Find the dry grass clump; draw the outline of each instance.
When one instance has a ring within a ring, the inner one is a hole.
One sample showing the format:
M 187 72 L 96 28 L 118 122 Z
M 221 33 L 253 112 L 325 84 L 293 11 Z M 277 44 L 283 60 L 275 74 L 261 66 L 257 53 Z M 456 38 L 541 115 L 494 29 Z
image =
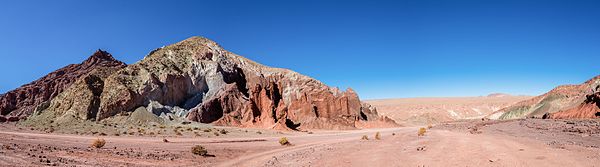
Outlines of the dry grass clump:
M 418 136 L 424 136 L 427 130 L 427 129 L 422 127 L 422 129 L 421 127 L 418 131 Z
M 96 139 L 92 141 L 91 146 L 93 148 L 102 148 L 106 143 L 107 142 L 103 139 Z
M 431 129 L 433 127 L 430 123 L 427 127 L 427 129 Z
M 281 144 L 283 146 L 287 146 L 291 145 L 291 144 L 286 137 L 283 137 L 279 139 L 279 144 Z
M 362 140 L 369 140 L 367 135 L 363 135 L 361 139 Z
M 380 132 L 376 132 L 375 137 L 373 137 L 377 140 L 381 140 L 381 137 Z
M 196 155 L 205 156 L 209 155 L 208 154 L 208 151 L 204 147 L 200 145 L 197 145 L 191 148 L 191 152 Z

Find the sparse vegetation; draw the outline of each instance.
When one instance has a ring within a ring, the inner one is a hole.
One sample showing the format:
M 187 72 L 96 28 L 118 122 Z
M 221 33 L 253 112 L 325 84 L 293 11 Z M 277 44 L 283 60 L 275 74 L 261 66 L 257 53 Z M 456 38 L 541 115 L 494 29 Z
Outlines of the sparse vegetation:
M 380 132 L 376 132 L 375 137 L 373 137 L 377 140 L 381 140 L 381 137 Z
M 262 134 L 262 132 L 260 131 L 255 132 L 258 134 Z
M 200 145 L 195 145 L 197 146 L 192 147 L 191 152 L 196 155 L 205 156 L 209 155 L 208 154 L 208 151 L 204 147 Z
M 392 136 L 395 136 L 397 134 L 393 133 L 392 132 Z
M 165 138 L 163 138 L 163 142 L 167 143 L 168 142 L 170 141 Z
M 213 132 L 213 133 L 215 136 L 219 136 L 220 134 L 217 132 Z
M 102 148 L 106 143 L 107 142 L 103 139 L 96 139 L 92 141 L 91 146 L 93 148 Z
M 363 135 L 361 139 L 362 140 L 369 140 L 367 135 Z
M 427 129 L 431 129 L 433 127 L 430 123 L 427 127 Z
M 427 130 L 427 129 L 422 127 L 422 129 L 421 127 L 418 131 L 418 136 L 424 136 Z
M 291 145 L 291 144 L 286 137 L 281 137 L 279 140 L 279 144 L 283 146 L 287 146 Z
M 219 131 L 221 132 L 219 133 L 223 134 L 227 134 L 229 132 L 227 130 L 223 129 Z
M 180 136 L 184 135 L 180 132 L 176 132 L 176 135 Z
M 203 132 L 211 132 L 211 129 L 204 129 Z

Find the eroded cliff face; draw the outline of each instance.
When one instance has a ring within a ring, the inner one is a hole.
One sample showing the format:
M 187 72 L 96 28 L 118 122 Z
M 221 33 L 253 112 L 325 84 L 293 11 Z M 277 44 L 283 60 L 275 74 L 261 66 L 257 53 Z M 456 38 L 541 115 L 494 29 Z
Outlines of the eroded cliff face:
M 548 117 L 554 119 L 577 119 L 600 118 L 600 86 L 598 86 L 595 90 L 596 92 L 592 94 L 586 95 L 586 98 L 582 103 L 577 106 L 573 108 L 558 112 L 550 114 L 549 115 Z
M 7 119 L 19 120 L 16 118 L 23 118 L 28 116 L 37 109 L 42 110 L 48 107 L 50 101 L 72 85 L 76 81 L 98 69 L 107 68 L 115 68 L 119 69 L 126 66 L 124 63 L 114 59 L 109 53 L 99 50 L 86 60 L 80 64 L 72 64 L 52 72 L 37 80 L 1 95 L 0 96 L 0 111 L 3 117 L 9 117 Z
M 264 66 L 225 50 L 216 43 L 201 37 L 193 37 L 175 44 L 154 50 L 142 60 L 108 75 L 98 75 L 94 78 L 84 79 L 68 93 L 53 101 L 49 109 L 63 116 L 60 112 L 67 112 L 79 118 L 101 120 L 123 113 L 130 112 L 140 107 L 145 107 L 148 111 L 167 119 L 177 119 L 182 118 L 198 122 L 229 126 L 286 129 L 353 129 L 358 127 L 379 126 L 398 126 L 392 120 L 379 116 L 373 108 L 361 102 L 353 90 L 340 91 L 336 88 L 331 88 L 314 79 L 289 70 Z M 85 93 L 85 99 L 80 101 L 68 99 L 76 93 Z

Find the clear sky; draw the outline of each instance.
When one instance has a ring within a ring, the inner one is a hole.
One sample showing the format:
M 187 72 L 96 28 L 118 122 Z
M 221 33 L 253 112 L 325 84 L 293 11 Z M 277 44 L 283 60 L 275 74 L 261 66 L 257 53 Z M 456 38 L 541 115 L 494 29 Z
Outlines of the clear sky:
M 477 96 L 495 92 L 534 95 L 543 93 L 560 84 L 576 84 L 600 74 L 600 1 L 570 0 L 559 1 L 545 0 L 534 1 L 484 0 L 465 1 L 455 0 L 374 1 L 248 1 L 188 1 L 78 0 L 2 1 L 0 9 L 0 92 L 5 92 L 27 83 L 68 64 L 81 62 L 98 49 L 107 50 L 118 59 L 130 64 L 136 62 L 153 49 L 194 36 L 204 36 L 219 43 L 226 49 L 266 65 L 291 69 L 320 80 L 329 85 L 342 88 L 351 87 L 364 99 L 400 97 L 451 96 Z

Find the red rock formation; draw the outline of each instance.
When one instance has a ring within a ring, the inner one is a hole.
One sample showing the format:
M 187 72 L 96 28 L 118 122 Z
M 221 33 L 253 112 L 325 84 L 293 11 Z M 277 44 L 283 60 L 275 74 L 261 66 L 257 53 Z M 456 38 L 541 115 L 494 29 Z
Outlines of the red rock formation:
M 550 118 L 555 119 L 571 119 L 592 118 L 600 118 L 600 92 L 595 92 L 597 93 L 591 94 L 586 96 L 586 100 L 584 102 L 577 106 L 577 107 L 555 113 L 550 114 Z
M 600 84 L 600 76 L 597 76 L 581 84 L 575 85 L 565 85 L 559 86 L 544 94 L 531 98 L 531 99 L 522 101 L 508 107 L 504 108 L 489 115 L 488 118 L 495 119 L 512 119 L 530 117 L 542 117 L 545 115 L 567 110 L 575 107 L 582 103 L 586 99 L 586 95 L 593 93 L 595 88 L 597 88 Z
M 115 59 L 108 53 L 101 50 L 100 49 L 86 60 L 80 64 L 72 64 L 52 72 L 41 78 L 28 84 L 22 86 L 14 90 L 8 92 L 0 96 L 0 113 L 8 118 L 7 120 L 13 120 L 18 117 L 26 117 L 32 113 L 38 106 L 47 102 L 55 97 L 66 89 L 79 78 L 87 74 L 91 71 L 100 67 L 125 67 L 125 64 Z
M 176 106 L 182 108 L 191 109 L 185 118 L 194 121 L 232 126 L 284 129 L 355 129 L 357 121 L 382 121 L 391 124 L 396 124 L 390 119 L 380 118 L 377 114 L 363 109 L 356 93 L 350 89 L 344 92 L 337 89 L 329 87 L 314 79 L 289 70 L 267 67 L 227 51 L 214 42 L 204 38 L 193 37 L 181 42 L 155 50 L 138 63 L 129 66 L 109 77 L 105 81 L 104 91 L 101 96 L 100 105 L 96 119 L 101 120 L 119 113 L 131 111 L 140 106 L 146 106 L 152 102 L 156 102 L 166 106 Z
M 153 51 L 142 60 L 119 70 L 108 68 L 97 70 L 88 75 L 82 75 L 73 86 L 52 100 L 37 117 L 31 117 L 28 121 L 64 122 L 79 119 L 101 120 L 142 107 L 149 109 L 152 113 L 179 120 L 183 118 L 204 123 L 228 126 L 268 128 L 285 130 L 300 129 L 354 129 L 358 127 L 389 125 L 397 125 L 391 119 L 379 116 L 373 107 L 361 104 L 357 94 L 352 90 L 341 91 L 336 88 L 332 88 L 314 79 L 289 70 L 264 66 L 227 51 L 214 42 L 204 38 L 193 37 L 191 38 Z

